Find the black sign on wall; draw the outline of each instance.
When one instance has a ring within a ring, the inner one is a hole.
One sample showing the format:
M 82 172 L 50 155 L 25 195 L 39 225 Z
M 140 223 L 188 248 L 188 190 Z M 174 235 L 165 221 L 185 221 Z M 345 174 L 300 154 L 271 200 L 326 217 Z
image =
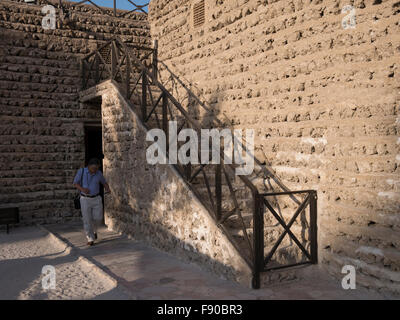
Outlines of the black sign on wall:
M 19 223 L 19 208 L 0 208 L 0 225 L 7 225 L 7 233 L 9 233 L 9 225 L 11 224 L 15 224 Z

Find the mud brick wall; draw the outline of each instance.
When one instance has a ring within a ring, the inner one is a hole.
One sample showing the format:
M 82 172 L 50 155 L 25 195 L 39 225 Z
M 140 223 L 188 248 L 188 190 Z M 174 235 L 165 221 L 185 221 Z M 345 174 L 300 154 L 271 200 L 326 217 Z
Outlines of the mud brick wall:
M 20 207 L 21 224 L 58 222 L 78 216 L 79 212 L 73 208 L 73 199 L 75 192 L 71 186 L 73 177 L 77 169 L 84 165 L 84 121 L 101 120 L 100 107 L 80 104 L 78 94 L 81 88 L 80 67 L 79 58 L 95 49 L 97 45 L 118 34 L 126 43 L 150 45 L 149 28 L 146 15 L 132 14 L 128 19 L 117 19 L 100 13 L 91 6 L 84 6 L 70 9 L 72 24 L 60 27 L 59 20 L 56 30 L 43 30 L 41 9 L 45 4 L 38 0 L 35 5 L 29 5 L 21 1 L 1 1 L 0 3 L 0 207 Z
M 147 131 L 135 113 L 127 104 L 111 81 L 84 92 L 87 99 L 98 95 L 102 97 L 102 109 L 104 144 L 104 174 L 112 188 L 112 196 L 106 196 L 105 207 L 105 218 L 107 226 L 112 229 L 132 236 L 134 239 L 144 241 L 162 250 L 173 254 L 188 262 L 193 262 L 225 278 L 236 280 L 249 287 L 251 279 L 251 271 L 222 232 L 215 224 L 208 212 L 196 198 L 185 183 L 172 166 L 159 166 L 149 165 L 146 158 L 146 151 L 152 143 L 146 141 Z
M 318 189 L 319 261 L 327 270 L 341 278 L 341 268 L 349 263 L 358 269 L 357 283 L 385 291 L 400 293 L 400 140 L 399 136 L 400 78 L 400 2 L 395 0 L 380 1 L 372 0 L 343 1 L 339 0 L 286 0 L 205 0 L 205 25 L 194 28 L 192 6 L 199 0 L 153 0 L 150 5 L 149 16 L 153 38 L 158 39 L 160 59 L 207 101 L 221 118 L 227 116 L 236 128 L 252 128 L 256 130 L 256 156 L 274 171 L 287 187 L 293 190 Z M 356 28 L 345 30 L 342 26 L 342 8 L 350 3 L 356 10 Z

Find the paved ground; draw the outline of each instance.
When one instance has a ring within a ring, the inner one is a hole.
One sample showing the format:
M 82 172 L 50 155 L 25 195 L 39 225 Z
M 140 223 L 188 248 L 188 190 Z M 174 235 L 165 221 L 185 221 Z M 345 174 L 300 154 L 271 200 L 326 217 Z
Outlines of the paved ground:
M 350 291 L 343 290 L 339 281 L 330 277 L 314 266 L 311 273 L 312 277 L 308 280 L 301 280 L 291 283 L 281 284 L 258 290 L 253 290 L 228 281 L 220 279 L 211 274 L 204 272 L 194 265 L 183 263 L 174 257 L 152 248 L 142 243 L 131 240 L 126 237 L 104 229 L 100 230 L 99 243 L 92 247 L 87 247 L 81 224 L 74 224 L 54 225 L 45 227 L 75 249 L 76 253 L 87 258 L 118 281 L 119 285 L 126 289 L 131 299 L 255 299 L 383 299 L 379 295 L 361 288 Z
M 31 299 L 39 300 L 44 299 L 128 299 L 129 295 L 119 288 L 113 279 L 107 275 L 103 274 L 100 270 L 87 260 L 73 253 L 68 247 L 46 231 L 38 227 L 14 228 L 8 236 L 2 229 L 0 233 L 0 300 Z M 56 286 L 54 290 L 45 290 L 42 286 L 43 275 L 42 268 L 47 265 L 52 265 L 56 271 Z

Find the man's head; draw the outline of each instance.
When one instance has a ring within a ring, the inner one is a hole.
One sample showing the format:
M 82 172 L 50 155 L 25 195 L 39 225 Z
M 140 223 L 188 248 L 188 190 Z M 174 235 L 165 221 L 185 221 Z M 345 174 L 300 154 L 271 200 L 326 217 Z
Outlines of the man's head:
M 100 160 L 96 158 L 91 159 L 88 163 L 88 169 L 90 173 L 95 173 L 99 170 L 100 166 Z

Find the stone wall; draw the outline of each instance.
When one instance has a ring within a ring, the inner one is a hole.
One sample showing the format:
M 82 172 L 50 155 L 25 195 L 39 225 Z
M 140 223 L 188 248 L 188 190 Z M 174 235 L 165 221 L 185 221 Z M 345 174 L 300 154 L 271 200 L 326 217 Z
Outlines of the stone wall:
M 192 7 L 199 0 L 153 0 L 150 5 L 149 16 L 153 38 L 158 39 L 160 58 L 205 101 L 211 106 L 219 117 L 228 117 L 235 128 L 252 128 L 256 130 L 256 156 L 277 174 L 287 187 L 293 190 L 318 189 L 319 261 L 332 273 L 342 277 L 341 270 L 344 265 L 356 265 L 359 285 L 400 293 L 400 212 L 399 141 L 400 74 L 399 70 L 400 48 L 399 1 L 358 0 L 354 1 L 330 0 L 309 1 L 301 0 L 286 1 L 272 0 L 205 0 L 206 8 L 205 25 L 193 28 Z M 348 4 L 354 5 L 356 12 L 356 28 L 345 30 L 342 26 L 342 8 Z
M 0 5 L 0 207 L 20 207 L 21 224 L 57 222 L 78 216 L 79 212 L 73 208 L 73 199 L 75 192 L 72 187 L 73 176 L 78 168 L 84 165 L 84 121 L 101 120 L 100 106 L 92 106 L 79 103 L 78 93 L 81 88 L 81 79 L 79 69 L 79 58 L 95 49 L 98 43 L 102 43 L 115 35 L 119 35 L 126 43 L 150 45 L 149 28 L 146 15 L 133 13 L 128 19 L 118 19 L 100 13 L 92 6 L 81 6 L 71 10 L 71 24 L 60 27 L 59 20 L 56 30 L 43 30 L 41 10 L 45 3 L 38 0 L 33 6 L 20 1 L 1 0 Z
M 115 86 L 113 82 L 109 81 L 82 93 L 82 99 L 91 99 L 97 96 L 102 96 L 102 111 L 105 159 L 104 160 L 104 173 L 112 189 L 112 196 L 106 196 L 105 218 L 107 226 L 112 229 L 130 235 L 135 239 L 144 241 L 162 250 L 173 254 L 188 262 L 193 262 L 226 279 L 232 279 L 249 286 L 251 279 L 251 271 L 230 242 L 214 222 L 211 216 L 194 195 L 180 176 L 171 165 L 149 165 L 146 158 L 146 151 L 151 143 L 146 141 L 147 131 L 135 113 L 128 105 Z

